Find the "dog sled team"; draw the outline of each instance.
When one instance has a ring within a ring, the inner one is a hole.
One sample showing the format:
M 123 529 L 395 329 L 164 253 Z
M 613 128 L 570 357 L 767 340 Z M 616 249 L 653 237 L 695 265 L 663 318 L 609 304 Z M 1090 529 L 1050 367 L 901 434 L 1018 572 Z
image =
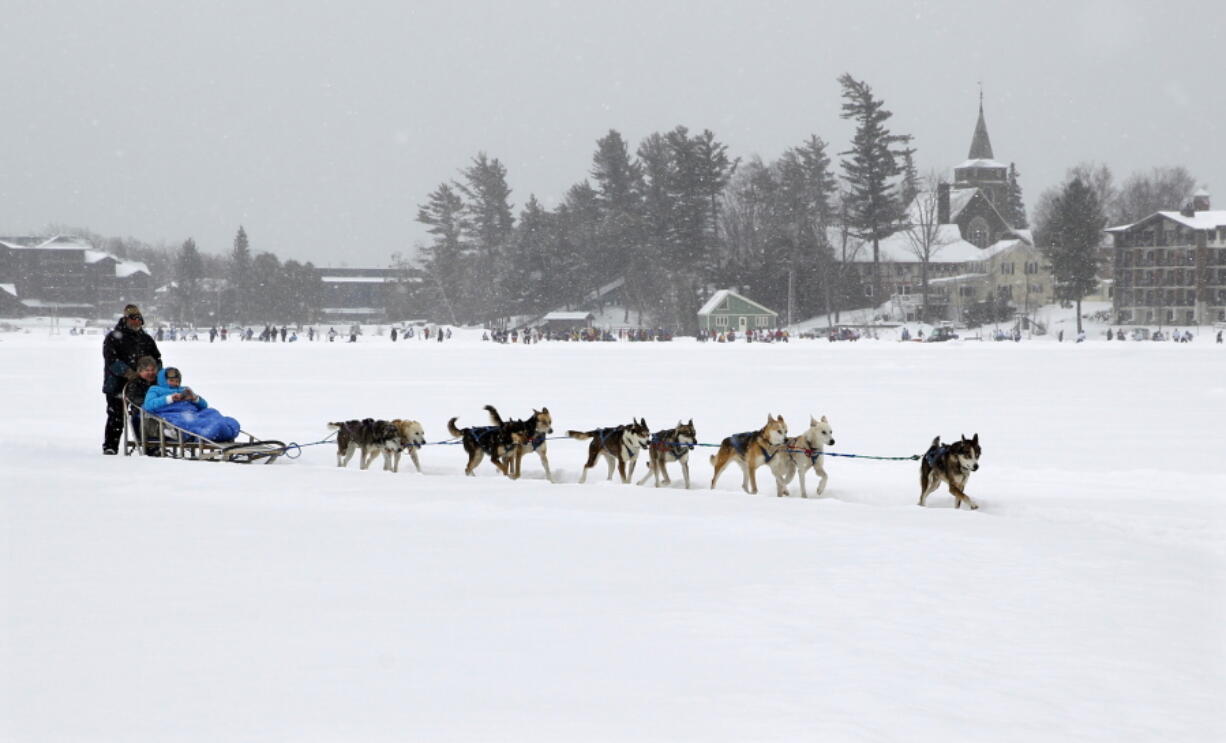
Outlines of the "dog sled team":
M 827 488 L 828 476 L 824 466 L 825 447 L 836 444 L 828 417 L 810 418 L 808 427 L 799 435 L 791 437 L 783 415 L 769 414 L 762 428 L 726 436 L 710 459 L 714 471 L 710 485 L 713 490 L 726 467 L 735 463 L 741 471 L 743 489 L 750 494 L 758 494 L 758 470 L 765 465 L 775 480 L 776 496 L 789 497 L 791 482 L 798 479 L 798 495 L 807 498 L 811 492 L 819 498 Z M 652 432 L 644 418 L 636 418 L 629 423 L 586 430 L 567 430 L 567 437 L 588 442 L 588 454 L 578 482 L 585 483 L 589 471 L 602 459 L 607 466 L 607 480 L 612 480 L 615 470 L 622 484 L 630 484 L 641 453 L 645 453 L 647 472 L 638 481 L 639 486 L 652 479 L 655 487 L 672 484 L 667 465 L 678 464 L 686 490 L 691 486 L 689 460 L 692 450 L 699 445 L 693 420 L 678 422 L 675 427 Z M 548 482 L 553 480 L 547 453 L 548 435 L 553 432 L 553 418 L 546 406 L 524 419 L 504 419 L 493 405 L 485 405 L 489 425 L 459 427 L 458 416 L 448 420 L 447 429 L 466 451 L 465 475 L 470 476 L 487 457 L 497 470 L 512 480 L 521 477 L 523 456 L 536 452 Z M 398 472 L 401 453 L 408 452 L 417 470 L 421 471 L 417 450 L 427 443 L 421 423 L 409 420 L 384 421 L 368 419 L 327 424 L 337 432 L 337 465 L 344 468 L 357 452 L 361 452 L 360 467 L 365 470 L 381 454 L 384 470 Z M 920 507 L 943 482 L 955 499 L 955 508 L 979 506 L 964 492 L 971 473 L 977 471 L 982 451 L 977 433 L 948 445 L 936 437 L 920 460 Z M 807 488 L 806 475 L 811 471 L 818 481 L 812 492 Z

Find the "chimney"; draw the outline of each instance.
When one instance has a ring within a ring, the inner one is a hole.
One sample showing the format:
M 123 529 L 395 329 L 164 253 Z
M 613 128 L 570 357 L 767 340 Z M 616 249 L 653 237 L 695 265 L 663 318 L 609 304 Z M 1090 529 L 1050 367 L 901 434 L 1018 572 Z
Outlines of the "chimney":
M 950 184 L 941 181 L 938 185 L 938 224 L 946 224 L 950 223 Z
M 1197 212 L 1210 210 L 1210 195 L 1208 191 L 1202 188 L 1193 195 L 1192 202 L 1192 210 Z

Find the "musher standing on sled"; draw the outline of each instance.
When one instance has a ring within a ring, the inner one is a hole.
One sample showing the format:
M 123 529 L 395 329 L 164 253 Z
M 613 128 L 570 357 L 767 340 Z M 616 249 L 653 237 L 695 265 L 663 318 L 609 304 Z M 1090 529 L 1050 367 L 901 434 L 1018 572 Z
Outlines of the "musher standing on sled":
M 104 377 L 103 392 L 106 398 L 107 418 L 104 433 L 103 453 L 107 455 L 117 454 L 124 423 L 124 404 L 122 393 L 126 382 L 137 377 L 137 361 L 144 356 L 152 356 L 161 367 L 161 356 L 154 339 L 145 332 L 143 317 L 137 305 L 129 304 L 113 330 L 105 336 L 103 347 L 104 363 Z

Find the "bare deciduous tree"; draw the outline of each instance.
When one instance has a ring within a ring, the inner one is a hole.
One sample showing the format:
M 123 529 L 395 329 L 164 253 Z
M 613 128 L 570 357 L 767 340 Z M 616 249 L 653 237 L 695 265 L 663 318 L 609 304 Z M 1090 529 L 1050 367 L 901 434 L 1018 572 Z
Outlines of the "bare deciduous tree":
M 926 322 L 929 318 L 929 265 L 933 258 L 949 243 L 948 239 L 943 238 L 940 224 L 939 193 L 940 177 L 935 173 L 930 173 L 925 179 L 924 187 L 916 194 L 907 211 L 903 230 L 908 242 L 907 249 L 920 262 L 921 293 L 921 321 Z

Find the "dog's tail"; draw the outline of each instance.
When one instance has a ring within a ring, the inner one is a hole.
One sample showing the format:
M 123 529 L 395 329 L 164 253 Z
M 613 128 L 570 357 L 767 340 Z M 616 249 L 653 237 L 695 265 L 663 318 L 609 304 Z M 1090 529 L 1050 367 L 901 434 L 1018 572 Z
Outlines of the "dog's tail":
M 447 425 L 449 433 L 454 437 L 459 437 L 463 436 L 463 432 L 456 427 L 456 422 L 459 417 L 454 417 L 449 420 Z
M 716 462 L 716 456 L 712 454 L 709 458 L 710 465 L 714 465 Z
M 492 424 L 496 426 L 502 426 L 504 422 L 497 410 L 491 405 L 485 405 L 484 409 L 489 413 Z
M 584 440 L 593 438 L 595 432 L 587 432 L 571 430 L 567 430 L 567 435 L 571 438 L 579 440 Z

